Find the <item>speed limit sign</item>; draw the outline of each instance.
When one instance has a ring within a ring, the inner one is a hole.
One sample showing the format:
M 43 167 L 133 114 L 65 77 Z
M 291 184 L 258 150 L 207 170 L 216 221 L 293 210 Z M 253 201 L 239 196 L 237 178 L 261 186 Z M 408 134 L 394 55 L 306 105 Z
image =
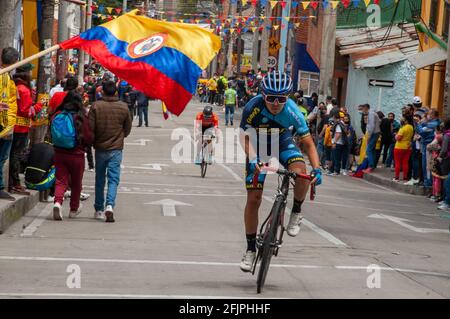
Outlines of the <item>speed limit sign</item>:
M 269 56 L 268 59 L 268 67 L 271 68 L 276 67 L 277 65 L 277 59 L 275 57 L 271 56 Z

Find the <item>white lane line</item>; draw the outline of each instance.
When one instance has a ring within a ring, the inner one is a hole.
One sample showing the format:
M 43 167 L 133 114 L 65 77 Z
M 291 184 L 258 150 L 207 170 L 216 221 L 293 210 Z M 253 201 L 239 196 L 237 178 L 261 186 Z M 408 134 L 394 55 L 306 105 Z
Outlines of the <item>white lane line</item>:
M 214 197 L 245 197 L 248 195 L 244 194 L 197 194 L 177 193 L 162 193 L 142 192 L 135 192 L 131 191 L 129 192 L 119 191 L 118 194 L 142 195 L 160 195 L 181 196 L 193 196 Z M 91 191 L 85 191 L 88 193 L 92 194 L 95 192 Z
M 53 207 L 53 203 L 51 203 L 46 206 L 45 207 L 37 217 L 35 217 L 33 221 L 24 229 L 20 235 L 22 237 L 31 237 L 43 223 L 52 212 L 51 208 Z
M 219 164 L 219 166 L 223 167 L 226 171 L 230 173 L 236 181 L 243 182 L 243 179 L 238 175 L 230 168 L 227 166 L 223 164 Z
M 172 184 L 168 184 L 152 183 L 136 182 L 120 181 L 120 184 L 132 185 L 149 186 L 161 186 L 189 188 L 204 188 L 210 190 L 212 189 L 212 185 L 210 186 L 190 185 Z M 229 187 L 218 185 L 216 189 L 221 190 L 225 189 L 229 189 L 236 190 L 236 187 Z M 83 179 L 88 183 L 95 183 L 95 180 L 93 180 Z
M 311 222 L 304 218 L 302 222 L 304 225 L 317 233 L 330 242 L 336 245 L 337 246 L 343 247 L 347 247 L 347 245 L 343 242 L 328 232 L 319 227 Z
M 36 257 L 14 256 L 0 256 L 0 260 L 11 261 L 38 261 L 47 262 L 51 261 L 58 262 L 76 262 L 99 263 L 145 264 L 179 265 L 204 266 L 234 267 L 238 267 L 240 263 L 210 262 L 188 261 L 175 261 L 153 260 L 139 260 L 117 259 L 103 259 L 56 257 Z M 355 270 L 367 271 L 369 265 L 365 266 L 339 265 L 314 265 L 292 264 L 271 264 L 270 268 L 312 269 L 318 269 Z M 450 273 L 446 273 L 434 272 L 412 269 L 389 267 L 380 267 L 380 270 L 396 272 L 411 273 L 417 274 L 450 278 Z
M 360 180 L 365 183 L 381 189 L 386 190 L 386 191 L 391 193 L 395 193 L 395 195 L 412 196 L 418 196 L 416 195 L 408 194 L 392 189 L 379 185 L 376 184 L 366 180 L 362 179 Z
M 328 232 L 322 229 L 305 218 L 303 218 L 302 224 L 303 224 L 307 227 L 321 236 L 330 242 L 337 246 L 344 247 L 348 247 L 346 244 Z M 263 199 L 267 200 L 269 202 L 273 204 L 274 200 L 268 196 L 263 196 Z
M 0 293 L 0 297 L 51 297 L 55 298 L 59 297 L 64 298 L 70 297 L 77 298 L 96 298 L 131 299 L 137 298 L 150 299 L 256 299 L 280 299 L 278 298 L 261 298 L 253 296 L 251 297 L 225 296 L 212 296 L 190 295 L 167 295 L 125 294 L 93 294 L 85 293 L 87 294 L 79 293 L 80 294 L 72 293 Z

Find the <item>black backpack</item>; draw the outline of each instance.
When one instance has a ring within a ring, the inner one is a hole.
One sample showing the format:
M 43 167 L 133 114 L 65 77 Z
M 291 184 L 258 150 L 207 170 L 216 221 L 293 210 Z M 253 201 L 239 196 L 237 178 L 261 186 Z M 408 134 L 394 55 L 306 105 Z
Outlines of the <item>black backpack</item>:
M 332 130 L 332 138 L 336 137 L 335 136 L 336 131 L 336 127 L 338 124 L 341 128 L 342 133 L 341 133 L 343 144 L 344 145 L 348 145 L 349 143 L 348 129 L 343 125 L 339 122 L 337 122 L 333 125 Z
M 54 148 L 52 144 L 46 143 L 39 143 L 33 145 L 30 150 L 28 157 L 27 164 L 25 170 L 25 181 L 32 184 L 36 184 L 42 182 L 45 177 L 50 170 L 54 163 L 53 159 L 54 155 Z

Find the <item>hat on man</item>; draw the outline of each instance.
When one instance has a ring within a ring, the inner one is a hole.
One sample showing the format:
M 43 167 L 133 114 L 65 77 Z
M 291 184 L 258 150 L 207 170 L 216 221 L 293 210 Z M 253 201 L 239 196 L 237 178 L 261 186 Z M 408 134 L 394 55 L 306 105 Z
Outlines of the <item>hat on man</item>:
M 418 105 L 422 104 L 422 101 L 420 97 L 419 96 L 415 96 L 413 99 L 413 103 L 414 105 Z
M 27 63 L 23 65 L 16 68 L 16 73 L 25 73 L 31 71 L 33 68 L 34 70 L 34 65 L 30 63 Z

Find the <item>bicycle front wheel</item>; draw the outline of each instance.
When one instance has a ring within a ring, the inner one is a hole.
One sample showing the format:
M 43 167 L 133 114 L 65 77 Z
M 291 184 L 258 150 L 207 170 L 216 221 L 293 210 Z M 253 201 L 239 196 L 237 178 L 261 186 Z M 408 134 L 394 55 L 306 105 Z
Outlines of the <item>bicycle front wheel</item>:
M 204 178 L 206 174 L 207 167 L 207 163 L 203 160 L 201 164 L 201 177 Z
M 279 226 L 281 226 L 279 219 L 284 208 L 284 203 L 281 199 L 277 199 L 272 209 L 272 219 L 266 229 L 262 245 L 260 249 L 260 256 L 261 260 L 257 280 L 257 293 L 261 293 L 263 289 L 269 268 L 271 259 L 274 254 L 277 237 L 277 231 Z

